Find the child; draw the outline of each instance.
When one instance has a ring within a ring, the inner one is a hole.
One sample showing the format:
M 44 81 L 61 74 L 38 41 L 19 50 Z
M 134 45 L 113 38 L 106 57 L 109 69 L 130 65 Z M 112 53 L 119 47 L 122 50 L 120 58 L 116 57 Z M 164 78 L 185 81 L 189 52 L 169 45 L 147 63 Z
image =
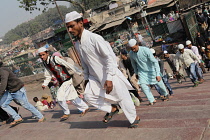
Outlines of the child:
M 48 105 L 44 105 L 36 96 L 35 98 L 34 96 L 33 101 L 36 102 L 35 107 L 40 111 L 42 111 L 48 109 Z

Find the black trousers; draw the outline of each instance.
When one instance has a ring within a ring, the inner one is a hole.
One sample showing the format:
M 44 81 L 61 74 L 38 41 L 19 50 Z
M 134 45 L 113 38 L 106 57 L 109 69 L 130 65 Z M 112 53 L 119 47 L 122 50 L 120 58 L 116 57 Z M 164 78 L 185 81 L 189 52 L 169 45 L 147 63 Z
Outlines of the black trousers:
M 11 117 L 6 113 L 8 112 L 5 112 L 0 106 L 0 120 L 4 121 L 9 119 Z M 17 107 L 9 106 L 11 107 L 18 113 Z

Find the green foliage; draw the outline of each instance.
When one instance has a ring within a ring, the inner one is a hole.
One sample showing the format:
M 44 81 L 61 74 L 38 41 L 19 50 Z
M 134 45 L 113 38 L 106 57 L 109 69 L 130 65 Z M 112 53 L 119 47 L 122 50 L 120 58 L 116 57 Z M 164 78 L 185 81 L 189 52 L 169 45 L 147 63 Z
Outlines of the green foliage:
M 61 19 L 58 13 L 56 8 L 50 8 L 48 11 L 42 14 L 27 22 L 21 24 L 17 26 L 13 29 L 7 32 L 4 37 L 4 43 L 7 44 L 11 43 L 13 41 L 29 36 L 31 36 L 53 25 L 55 21 L 60 20 L 62 20 Z M 59 8 L 63 16 L 66 16 L 64 15 L 72 10 L 70 9 L 65 6 L 59 6 Z

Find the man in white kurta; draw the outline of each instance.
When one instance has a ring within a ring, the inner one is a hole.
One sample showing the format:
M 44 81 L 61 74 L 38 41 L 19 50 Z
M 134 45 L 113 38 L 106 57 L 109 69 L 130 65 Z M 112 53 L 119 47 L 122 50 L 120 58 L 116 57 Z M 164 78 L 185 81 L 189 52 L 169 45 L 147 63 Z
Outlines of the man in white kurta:
M 79 98 L 77 93 L 73 85 L 72 78 L 72 77 L 68 72 L 67 70 L 70 69 L 76 72 L 80 71 L 74 66 L 70 64 L 64 60 L 57 56 L 50 56 L 47 49 L 43 47 L 38 50 L 39 55 L 42 60 L 45 67 L 45 76 L 46 78 L 43 83 L 42 86 L 43 89 L 48 86 L 48 85 L 51 80 L 53 75 L 56 79 L 57 79 L 60 85 L 58 86 L 60 86 L 57 92 L 57 100 L 64 113 L 65 114 L 61 117 L 61 121 L 67 120 L 70 114 L 70 113 L 67 102 L 70 101 L 82 112 L 81 115 L 82 117 L 89 109 L 87 108 L 89 108 L 87 104 L 81 99 Z
M 66 15 L 66 24 L 71 34 L 78 37 L 79 41 L 76 42 L 75 46 L 78 53 L 79 53 L 82 64 L 84 71 L 84 77 L 87 84 L 85 89 L 85 93 L 84 97 L 90 104 L 103 111 L 107 112 L 111 114 L 113 112 L 117 109 L 105 100 L 108 99 L 118 102 L 130 123 L 133 124 L 135 123 L 135 128 L 139 124 L 134 122 L 140 120 L 136 113 L 135 107 L 133 103 L 130 95 L 128 90 L 133 89 L 129 82 L 128 82 L 124 76 L 117 67 L 116 57 L 113 52 L 109 43 L 104 40 L 101 36 L 84 29 L 82 20 L 80 21 L 81 16 L 75 11 Z

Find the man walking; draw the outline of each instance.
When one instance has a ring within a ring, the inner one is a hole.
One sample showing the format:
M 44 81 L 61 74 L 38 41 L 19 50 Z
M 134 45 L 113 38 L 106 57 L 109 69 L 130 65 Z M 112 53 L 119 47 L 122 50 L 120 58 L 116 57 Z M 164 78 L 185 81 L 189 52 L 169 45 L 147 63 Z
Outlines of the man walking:
M 23 120 L 20 116 L 10 105 L 10 104 L 12 100 L 16 100 L 21 106 L 28 110 L 35 116 L 39 119 L 38 122 L 42 122 L 46 120 L 45 119 L 43 115 L 32 105 L 29 103 L 26 95 L 26 91 L 24 87 L 24 83 L 14 75 L 12 71 L 7 68 L 2 66 L 3 64 L 4 63 L 0 62 L 0 103 L 0 107 L 10 115 L 11 115 L 14 120 L 10 125 L 14 126 L 22 122 Z
M 63 121 L 68 119 L 70 115 L 70 112 L 68 108 L 68 104 L 67 104 L 70 100 L 81 112 L 82 110 L 81 116 L 83 116 L 88 112 L 89 108 L 87 104 L 80 98 L 79 98 L 77 93 L 73 85 L 72 79 L 72 75 L 69 74 L 68 70 L 73 70 L 75 73 L 77 68 L 72 65 L 61 58 L 57 56 L 50 56 L 48 50 L 44 47 L 43 47 L 38 50 L 39 55 L 42 60 L 45 67 L 45 75 L 46 79 L 45 79 L 43 84 L 42 85 L 43 90 L 48 85 L 51 80 L 52 76 L 54 76 L 58 81 L 60 86 L 57 92 L 57 99 L 60 106 L 63 110 L 64 111 L 64 115 L 62 116 L 60 121 Z
M 147 97 L 149 101 L 149 105 L 154 105 L 156 102 L 152 93 L 151 92 L 149 85 L 153 85 L 157 84 L 160 88 L 160 91 L 162 95 L 164 95 L 163 101 L 168 100 L 169 100 L 169 96 L 166 90 L 166 88 L 162 80 L 161 75 L 160 68 L 158 62 L 153 55 L 149 48 L 137 45 L 137 41 L 134 39 L 130 39 L 132 40 L 129 40 L 128 44 L 131 48 L 130 57 L 132 65 L 134 69 L 136 75 L 138 75 L 140 85 L 144 93 Z
M 198 58 L 198 59 L 202 60 L 201 55 L 200 55 L 197 47 L 192 45 L 191 41 L 189 40 L 187 40 L 186 43 L 187 48 L 193 51 L 193 52 Z M 195 70 L 198 76 L 199 80 L 201 83 L 204 82 L 202 71 L 201 67 L 199 66 L 197 62 L 196 63 Z M 201 65 L 202 67 L 204 66 L 202 65 Z M 206 69 L 204 68 L 203 68 L 204 70 Z
M 117 67 L 116 57 L 109 44 L 109 43 L 104 40 L 101 36 L 84 29 L 82 16 L 75 11 L 67 14 L 65 20 L 66 24 L 68 28 L 69 32 L 78 38 L 78 40 L 75 45 L 78 53 L 79 53 L 84 71 L 84 75 L 86 88 L 84 97 L 90 104 L 103 111 L 108 112 L 104 117 L 103 122 L 108 123 L 112 118 L 119 111 L 116 105 L 112 105 L 104 99 L 110 99 L 110 100 L 118 102 L 124 113 L 127 118 L 131 124 L 129 127 L 134 128 L 138 127 L 139 121 L 140 123 L 140 118 L 136 115 L 136 111 L 130 95 L 128 91 L 133 89 L 129 82 L 128 82 L 124 76 Z
M 199 86 L 197 85 L 201 82 L 198 81 L 198 77 L 195 70 L 196 69 L 196 65 L 195 61 L 196 61 L 200 64 L 198 65 L 202 65 L 201 61 L 200 60 L 192 51 L 188 49 L 184 49 L 184 45 L 183 44 L 179 44 L 178 47 L 179 51 L 176 54 L 176 70 L 178 74 L 179 68 L 179 61 L 181 61 L 184 65 L 184 67 L 187 73 L 191 80 L 194 84 L 194 87 Z

